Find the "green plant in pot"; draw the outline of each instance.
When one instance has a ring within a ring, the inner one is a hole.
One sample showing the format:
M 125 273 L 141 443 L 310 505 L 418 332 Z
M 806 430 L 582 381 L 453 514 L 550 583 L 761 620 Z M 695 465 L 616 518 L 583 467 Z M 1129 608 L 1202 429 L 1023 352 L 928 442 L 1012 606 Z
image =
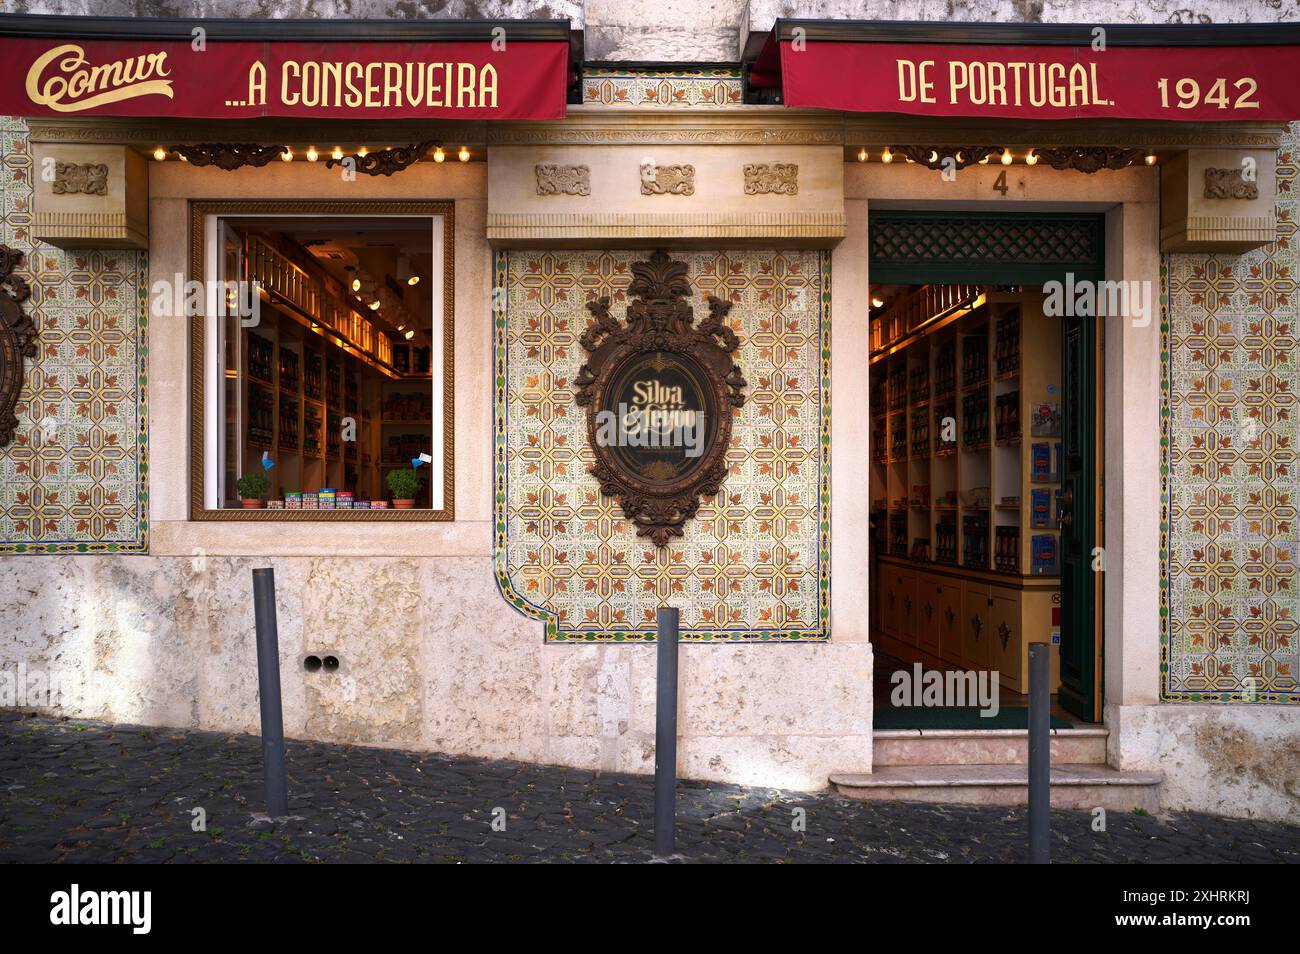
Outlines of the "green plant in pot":
M 236 481 L 236 491 L 244 509 L 260 509 L 269 484 L 267 478 L 261 473 L 254 472 L 245 474 Z
M 392 502 L 395 509 L 411 509 L 414 504 L 414 499 L 420 488 L 421 481 L 418 474 L 414 468 L 402 468 L 390 471 L 386 476 L 386 481 L 393 498 Z

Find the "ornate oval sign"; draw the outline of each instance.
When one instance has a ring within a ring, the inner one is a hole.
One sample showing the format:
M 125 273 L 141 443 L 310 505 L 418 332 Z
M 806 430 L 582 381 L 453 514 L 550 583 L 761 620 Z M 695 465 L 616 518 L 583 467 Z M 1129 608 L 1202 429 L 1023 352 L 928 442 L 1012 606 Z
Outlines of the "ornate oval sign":
M 701 497 L 718 493 L 727 470 L 725 461 L 734 409 L 743 406 L 746 382 L 732 357 L 740 341 L 723 322 L 731 303 L 709 296 L 709 317 L 696 326 L 692 307 L 684 298 L 690 293 L 686 265 L 657 250 L 648 261 L 634 262 L 625 323 L 609 315 L 609 297 L 587 303 L 594 319 L 579 340 L 590 356 L 575 378 L 576 403 L 587 408 L 588 439 L 597 461 L 590 469 L 605 495 L 618 499 L 626 517 L 636 523 L 638 535 L 650 537 L 658 547 L 682 534 L 684 524 L 697 513 Z

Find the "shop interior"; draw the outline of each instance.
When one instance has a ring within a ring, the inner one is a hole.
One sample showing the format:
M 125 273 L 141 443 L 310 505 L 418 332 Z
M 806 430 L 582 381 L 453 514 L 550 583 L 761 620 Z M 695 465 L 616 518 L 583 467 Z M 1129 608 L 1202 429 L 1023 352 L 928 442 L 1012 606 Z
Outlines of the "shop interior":
M 223 319 L 219 347 L 224 362 L 222 496 L 223 506 L 241 508 L 238 478 L 251 472 L 266 477 L 265 505 L 272 509 L 382 509 L 395 497 L 387 478 L 392 470 L 412 470 L 412 460 L 432 452 L 433 222 L 428 217 L 317 217 L 233 217 L 219 220 L 222 280 L 257 281 L 260 311 L 254 320 L 234 309 Z M 414 508 L 430 507 L 429 480 L 421 479 L 412 499 Z
M 871 289 L 871 453 L 870 494 L 873 538 L 871 624 L 876 655 L 876 729 L 990 729 L 1026 727 L 1029 642 L 1060 642 L 1061 321 L 1044 315 L 1040 288 L 950 285 L 874 285 Z M 951 691 L 939 706 L 908 689 L 919 671 L 932 687 L 938 672 L 954 687 L 947 673 L 998 673 L 999 715 L 981 718 L 976 698 L 955 705 Z M 1058 706 L 1059 651 L 1052 647 L 1053 727 L 1064 728 L 1078 721 Z

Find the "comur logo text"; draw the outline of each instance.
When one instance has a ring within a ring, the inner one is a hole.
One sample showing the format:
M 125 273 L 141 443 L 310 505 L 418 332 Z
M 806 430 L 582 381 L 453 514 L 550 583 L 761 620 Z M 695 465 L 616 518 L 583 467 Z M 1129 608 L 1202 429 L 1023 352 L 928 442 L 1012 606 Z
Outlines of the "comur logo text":
M 130 925 L 134 934 L 149 934 L 151 927 L 151 891 L 82 891 L 75 882 L 68 891 L 57 891 L 52 894 L 50 920 L 53 925 Z

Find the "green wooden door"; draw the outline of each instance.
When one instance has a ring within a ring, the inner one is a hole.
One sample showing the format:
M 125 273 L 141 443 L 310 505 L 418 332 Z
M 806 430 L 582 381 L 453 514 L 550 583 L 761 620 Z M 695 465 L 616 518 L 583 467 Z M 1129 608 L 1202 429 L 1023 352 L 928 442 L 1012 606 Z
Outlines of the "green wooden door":
M 1062 388 L 1061 519 L 1060 550 L 1062 622 L 1061 630 L 1059 703 L 1065 710 L 1089 722 L 1095 719 L 1097 683 L 1094 614 L 1096 575 L 1093 568 L 1096 531 L 1096 321 L 1096 317 L 1062 317 Z

